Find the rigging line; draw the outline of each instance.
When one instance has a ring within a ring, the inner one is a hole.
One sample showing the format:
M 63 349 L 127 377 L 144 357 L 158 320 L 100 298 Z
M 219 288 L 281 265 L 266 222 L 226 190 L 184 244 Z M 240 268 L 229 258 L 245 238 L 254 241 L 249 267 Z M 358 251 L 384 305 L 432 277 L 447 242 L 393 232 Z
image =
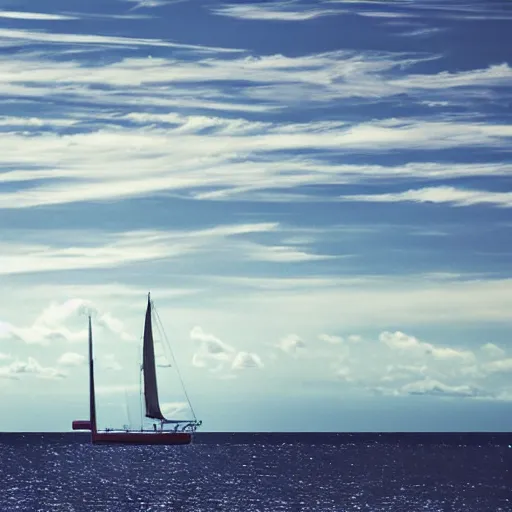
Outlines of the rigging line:
M 157 329 L 161 335 L 162 339 L 166 344 L 162 343 L 162 347 L 166 345 L 169 350 L 170 354 L 178 375 L 182 388 L 195 421 L 197 420 L 193 407 L 182 378 L 179 369 L 178 365 L 171 346 L 164 329 L 163 324 L 157 310 L 153 304 L 153 308 L 155 312 L 155 316 L 157 321 Z
M 157 330 L 160 337 L 162 349 L 163 349 L 165 359 L 166 359 L 170 366 L 173 366 L 169 363 L 171 363 L 171 358 L 168 356 L 167 351 L 169 348 L 167 343 L 164 343 L 165 339 L 164 338 L 164 333 L 162 332 L 162 328 L 158 322 L 157 321 L 156 326 Z
M 195 421 L 197 421 L 197 418 L 191 402 L 186 389 L 178 366 L 171 346 L 165 333 L 165 330 L 161 321 L 159 314 L 154 305 L 153 304 L 153 309 L 155 313 L 158 323 L 161 325 L 163 333 L 163 337 L 168 345 L 178 376 L 188 403 Z

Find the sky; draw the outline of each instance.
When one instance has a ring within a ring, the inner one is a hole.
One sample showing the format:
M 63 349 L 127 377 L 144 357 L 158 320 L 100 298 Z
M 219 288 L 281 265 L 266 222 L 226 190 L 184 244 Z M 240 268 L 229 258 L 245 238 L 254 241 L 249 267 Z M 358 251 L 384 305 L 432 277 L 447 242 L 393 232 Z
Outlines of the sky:
M 512 5 L 507 1 L 268 1 L 259 3 L 186 0 L 0 1 L 0 431 L 68 431 L 73 420 L 88 418 L 87 313 L 93 317 L 99 426 L 140 425 L 140 346 L 148 290 L 164 329 L 155 331 L 160 400 L 168 417 L 187 419 L 191 414 L 177 376 L 177 367 L 203 431 L 500 431 L 512 429 L 512 55 Z

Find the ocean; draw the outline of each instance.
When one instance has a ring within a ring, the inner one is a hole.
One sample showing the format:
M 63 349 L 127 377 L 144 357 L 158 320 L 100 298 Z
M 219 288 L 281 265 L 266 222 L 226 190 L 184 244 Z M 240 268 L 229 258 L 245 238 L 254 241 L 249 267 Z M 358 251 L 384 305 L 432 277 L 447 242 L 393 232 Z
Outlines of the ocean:
M 92 446 L 87 434 L 31 434 L 0 434 L 0 512 L 197 511 L 272 511 L 365 511 L 508 512 L 512 510 L 512 461 L 511 434 L 252 434 L 198 433 L 194 445 L 173 447 L 123 446 Z

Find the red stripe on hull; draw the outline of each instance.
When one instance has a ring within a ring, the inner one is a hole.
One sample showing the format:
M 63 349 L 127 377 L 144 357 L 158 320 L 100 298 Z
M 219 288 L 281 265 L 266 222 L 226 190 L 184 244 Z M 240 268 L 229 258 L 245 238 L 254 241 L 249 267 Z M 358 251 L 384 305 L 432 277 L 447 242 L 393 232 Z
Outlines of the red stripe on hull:
M 121 444 L 144 445 L 179 445 L 190 444 L 192 440 L 192 434 L 184 432 L 160 432 L 154 433 L 132 432 L 117 432 L 109 433 L 97 432 L 92 434 L 92 444 Z
M 91 422 L 88 420 L 76 420 L 72 422 L 72 429 L 75 430 L 92 430 Z

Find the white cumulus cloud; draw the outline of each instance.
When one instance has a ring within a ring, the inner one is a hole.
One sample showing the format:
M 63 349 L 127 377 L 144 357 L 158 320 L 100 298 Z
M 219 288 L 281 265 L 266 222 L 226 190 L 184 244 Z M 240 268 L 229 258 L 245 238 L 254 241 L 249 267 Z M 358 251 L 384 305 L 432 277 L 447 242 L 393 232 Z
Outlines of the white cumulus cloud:
M 38 315 L 30 327 L 20 327 L 6 323 L 0 323 L 0 338 L 15 339 L 30 344 L 36 344 L 47 345 L 58 342 L 75 342 L 86 341 L 88 334 L 88 328 L 86 322 L 86 315 L 91 315 L 94 319 L 98 319 L 98 325 L 103 326 L 113 333 L 118 335 L 123 339 L 135 339 L 130 335 L 122 330 L 122 322 L 115 319 L 109 314 L 100 312 L 91 301 L 75 298 L 59 303 L 53 302 Z M 83 327 L 78 329 L 71 328 L 70 324 L 79 325 L 80 318 Z
M 324 334 L 318 335 L 320 340 L 330 344 L 338 344 L 343 343 L 343 338 L 339 336 Z
M 198 344 L 198 348 L 193 355 L 192 362 L 193 366 L 200 368 L 204 368 L 214 372 L 219 372 L 221 378 L 225 378 L 226 374 L 222 371 L 228 368 L 238 370 L 254 368 L 262 368 L 263 364 L 259 355 L 255 353 L 237 350 L 210 333 L 205 332 L 201 327 L 197 326 L 190 331 L 190 338 Z
M 495 344 L 491 343 L 487 343 L 483 345 L 480 348 L 486 355 L 492 358 L 499 358 L 505 355 L 505 351 L 500 347 Z
M 258 368 L 262 368 L 263 364 L 260 358 L 257 354 L 245 352 L 239 352 L 235 357 L 231 365 L 232 369 Z
M 67 374 L 55 368 L 42 366 L 34 357 L 28 357 L 27 361 L 17 359 L 8 365 L 6 366 L 0 366 L 0 377 L 15 379 L 31 375 L 43 379 L 56 379 L 65 378 Z
M 84 355 L 73 352 L 66 352 L 61 355 L 57 361 L 59 365 L 66 366 L 77 366 L 81 365 L 85 363 L 86 359 Z
M 277 347 L 281 349 L 283 352 L 291 354 L 297 354 L 302 350 L 306 348 L 306 344 L 298 335 L 294 334 L 290 334 L 282 338 L 281 338 L 277 344 Z

